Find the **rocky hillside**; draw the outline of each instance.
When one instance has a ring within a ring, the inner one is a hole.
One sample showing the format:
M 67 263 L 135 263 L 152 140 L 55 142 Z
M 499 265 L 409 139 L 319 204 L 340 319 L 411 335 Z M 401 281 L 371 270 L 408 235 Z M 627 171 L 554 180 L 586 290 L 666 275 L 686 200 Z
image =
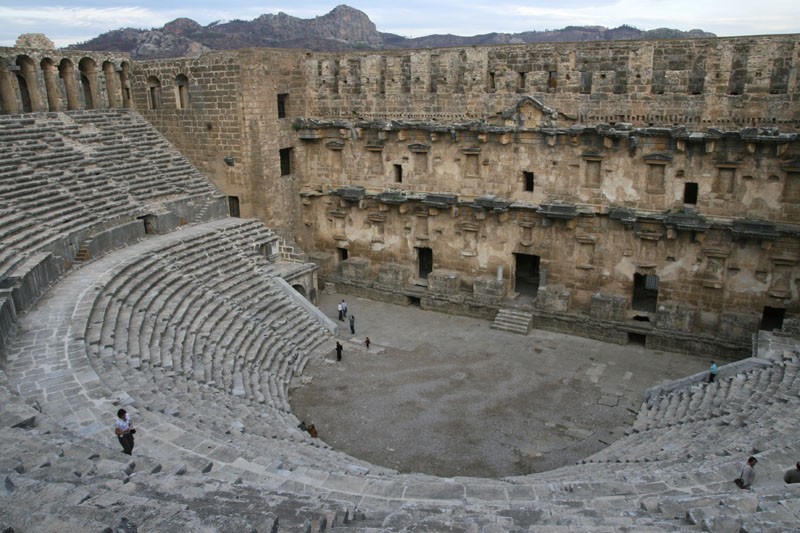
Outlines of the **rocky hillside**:
M 546 42 L 602 41 L 606 40 L 714 37 L 714 34 L 698 30 L 683 31 L 668 29 L 644 31 L 625 25 L 611 29 L 600 26 L 567 27 L 559 30 L 532 31 L 513 34 L 493 33 L 468 37 L 449 35 L 434 35 L 416 38 L 407 38 L 377 31 L 375 25 L 364 12 L 341 4 L 327 14 L 313 19 L 300 19 L 283 13 L 262 15 L 251 21 L 236 20 L 203 26 L 188 18 L 177 19 L 159 28 L 148 30 L 126 28 L 108 32 L 86 42 L 70 47 L 76 49 L 130 52 L 135 59 L 147 59 L 194 56 L 209 50 L 222 50 L 252 47 L 299 48 L 321 51 L 375 50 Z

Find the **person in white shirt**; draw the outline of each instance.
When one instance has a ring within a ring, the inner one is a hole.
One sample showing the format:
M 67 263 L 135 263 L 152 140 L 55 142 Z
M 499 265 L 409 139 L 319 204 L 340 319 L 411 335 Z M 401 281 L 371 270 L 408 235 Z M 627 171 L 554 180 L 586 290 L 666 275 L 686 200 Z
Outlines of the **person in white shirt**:
M 117 418 L 115 422 L 114 429 L 119 441 L 123 448 L 123 453 L 131 455 L 134 445 L 134 434 L 135 432 L 130 415 L 123 409 L 118 409 Z

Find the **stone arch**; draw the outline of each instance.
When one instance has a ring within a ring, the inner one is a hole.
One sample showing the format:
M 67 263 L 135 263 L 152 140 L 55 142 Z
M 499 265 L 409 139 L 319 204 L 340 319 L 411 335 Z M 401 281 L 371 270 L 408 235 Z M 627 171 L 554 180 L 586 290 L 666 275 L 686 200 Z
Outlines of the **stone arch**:
M 127 61 L 123 61 L 120 65 L 120 69 L 117 72 L 119 76 L 119 87 L 122 105 L 122 107 L 129 108 L 133 107 L 130 80 L 130 65 Z
M 49 111 L 61 111 L 61 93 L 58 82 L 59 69 L 55 62 L 52 58 L 46 57 L 41 60 L 40 65 L 43 75 Z
M 190 101 L 189 90 L 189 81 L 186 75 L 182 74 L 177 74 L 175 81 L 175 100 L 177 109 L 188 109 Z
M 79 109 L 74 65 L 71 60 L 64 58 L 59 64 L 59 75 L 63 82 L 67 100 L 67 109 L 72 110 Z
M 12 76 L 9 66 L 5 60 L 0 59 L 0 112 L 7 114 L 12 114 L 18 112 L 18 104 L 14 93 L 13 86 L 11 82 Z
M 113 108 L 120 107 L 120 91 L 118 87 L 118 79 L 115 66 L 111 61 L 103 61 L 102 68 L 106 88 L 106 92 L 108 103 L 108 107 Z
M 154 75 L 147 78 L 147 95 L 148 109 L 154 110 L 162 108 L 162 87 L 160 79 Z
M 305 298 L 307 298 L 307 295 L 305 287 L 301 284 L 295 282 L 292 286 L 295 291 L 296 291 Z
M 16 63 L 18 69 L 16 73 L 20 98 L 23 112 L 33 112 L 42 110 L 41 101 L 38 89 L 37 75 L 34 61 L 27 55 L 17 56 Z
M 98 107 L 97 94 L 98 96 L 97 85 L 97 79 L 96 64 L 94 60 L 88 57 L 85 57 L 80 60 L 79 65 L 81 83 L 83 91 L 85 109 L 93 109 Z

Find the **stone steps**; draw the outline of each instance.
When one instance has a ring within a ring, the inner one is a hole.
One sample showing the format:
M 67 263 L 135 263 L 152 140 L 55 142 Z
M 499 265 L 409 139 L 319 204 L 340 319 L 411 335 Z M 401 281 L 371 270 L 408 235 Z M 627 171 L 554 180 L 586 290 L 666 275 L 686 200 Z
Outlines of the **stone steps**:
M 491 325 L 492 329 L 500 330 L 525 335 L 529 334 L 533 321 L 533 317 L 531 313 L 511 308 L 501 308 L 496 315 L 494 320 Z

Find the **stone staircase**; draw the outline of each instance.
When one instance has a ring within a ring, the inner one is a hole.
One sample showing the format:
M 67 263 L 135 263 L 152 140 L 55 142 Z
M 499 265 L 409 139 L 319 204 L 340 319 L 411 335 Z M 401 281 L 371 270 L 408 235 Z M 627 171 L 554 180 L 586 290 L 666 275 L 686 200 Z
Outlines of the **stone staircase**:
M 506 307 L 500 309 L 496 315 L 491 327 L 493 329 L 505 331 L 519 334 L 526 335 L 530 332 L 533 321 L 533 315 L 529 312 L 518 309 Z

